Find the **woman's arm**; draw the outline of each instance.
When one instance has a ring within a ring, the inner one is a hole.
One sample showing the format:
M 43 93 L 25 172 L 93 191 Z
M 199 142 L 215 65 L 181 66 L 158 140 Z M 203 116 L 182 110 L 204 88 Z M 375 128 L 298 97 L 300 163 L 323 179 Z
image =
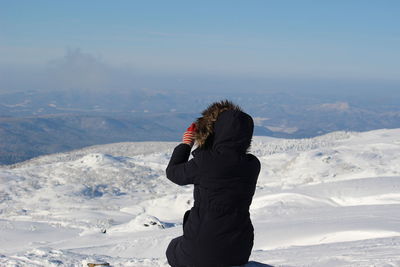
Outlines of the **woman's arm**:
M 198 165 L 196 157 L 192 159 L 188 161 L 189 155 L 190 157 L 191 146 L 184 143 L 182 143 L 175 147 L 168 165 L 166 169 L 166 175 L 168 179 L 177 184 L 180 185 L 194 184 L 194 179 L 198 169 Z

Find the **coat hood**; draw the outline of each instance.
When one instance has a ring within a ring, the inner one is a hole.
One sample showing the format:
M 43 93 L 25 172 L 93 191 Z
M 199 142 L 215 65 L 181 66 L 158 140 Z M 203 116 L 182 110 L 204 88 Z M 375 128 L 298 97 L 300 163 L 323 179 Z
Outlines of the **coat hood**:
M 221 147 L 234 149 L 240 151 L 247 151 L 250 145 L 254 126 L 252 117 L 242 111 L 240 107 L 225 99 L 224 101 L 216 102 L 208 106 L 202 113 L 203 116 L 198 118 L 196 121 L 196 126 L 195 141 L 199 148 L 208 149 L 215 149 Z
M 246 152 L 250 146 L 253 133 L 254 125 L 253 120 L 251 116 L 241 111 L 235 110 L 228 110 L 221 113 L 215 123 L 214 128 L 213 149 L 217 151 L 221 151 L 227 149 L 234 150 L 240 152 Z

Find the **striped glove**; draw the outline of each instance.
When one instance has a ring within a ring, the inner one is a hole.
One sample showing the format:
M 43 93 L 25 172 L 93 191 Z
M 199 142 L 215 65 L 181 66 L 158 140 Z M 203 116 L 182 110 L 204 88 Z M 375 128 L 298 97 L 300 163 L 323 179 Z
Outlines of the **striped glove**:
M 182 143 L 184 143 L 190 145 L 192 147 L 194 144 L 194 136 L 196 129 L 196 124 L 194 123 L 192 123 L 187 129 L 185 133 L 183 135 Z

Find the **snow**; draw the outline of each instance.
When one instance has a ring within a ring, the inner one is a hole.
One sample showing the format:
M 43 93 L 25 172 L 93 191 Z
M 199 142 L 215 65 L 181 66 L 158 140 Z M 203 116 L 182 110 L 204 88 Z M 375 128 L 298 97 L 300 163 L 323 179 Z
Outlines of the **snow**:
M 85 266 L 89 263 L 109 263 L 113 266 L 168 266 L 165 256 L 166 247 L 171 239 L 182 234 L 182 215 L 193 205 L 192 186 L 176 186 L 165 177 L 165 168 L 173 149 L 178 144 L 173 142 L 132 142 L 95 146 L 69 152 L 39 157 L 19 164 L 0 167 L 0 266 Z M 362 133 L 337 132 L 309 139 L 290 140 L 265 137 L 253 137 L 252 152 L 259 157 L 262 167 L 256 191 L 251 208 L 251 215 L 255 230 L 255 241 L 250 261 L 245 267 L 270 266 L 400 266 L 400 129 L 385 129 Z

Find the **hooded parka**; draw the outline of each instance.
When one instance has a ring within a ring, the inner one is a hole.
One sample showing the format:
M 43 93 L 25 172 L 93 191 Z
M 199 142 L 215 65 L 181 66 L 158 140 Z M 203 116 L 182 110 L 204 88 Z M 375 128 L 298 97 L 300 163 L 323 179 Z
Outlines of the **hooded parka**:
M 214 133 L 209 137 L 212 141 L 210 146 L 198 148 L 192 152 L 193 158 L 188 161 L 190 155 L 191 147 L 183 143 L 175 147 L 166 170 L 167 178 L 178 185 L 194 184 L 194 204 L 190 211 L 185 212 L 183 227 L 183 235 L 172 240 L 167 249 L 166 254 L 169 264 L 174 267 L 190 266 L 195 267 L 222 267 L 236 265 L 241 265 L 247 263 L 253 246 L 254 230 L 250 219 L 249 208 L 255 191 L 257 179 L 260 171 L 260 162 L 254 155 L 247 153 L 252 137 L 254 125 L 251 116 L 239 110 L 226 110 L 219 115 L 214 125 Z

